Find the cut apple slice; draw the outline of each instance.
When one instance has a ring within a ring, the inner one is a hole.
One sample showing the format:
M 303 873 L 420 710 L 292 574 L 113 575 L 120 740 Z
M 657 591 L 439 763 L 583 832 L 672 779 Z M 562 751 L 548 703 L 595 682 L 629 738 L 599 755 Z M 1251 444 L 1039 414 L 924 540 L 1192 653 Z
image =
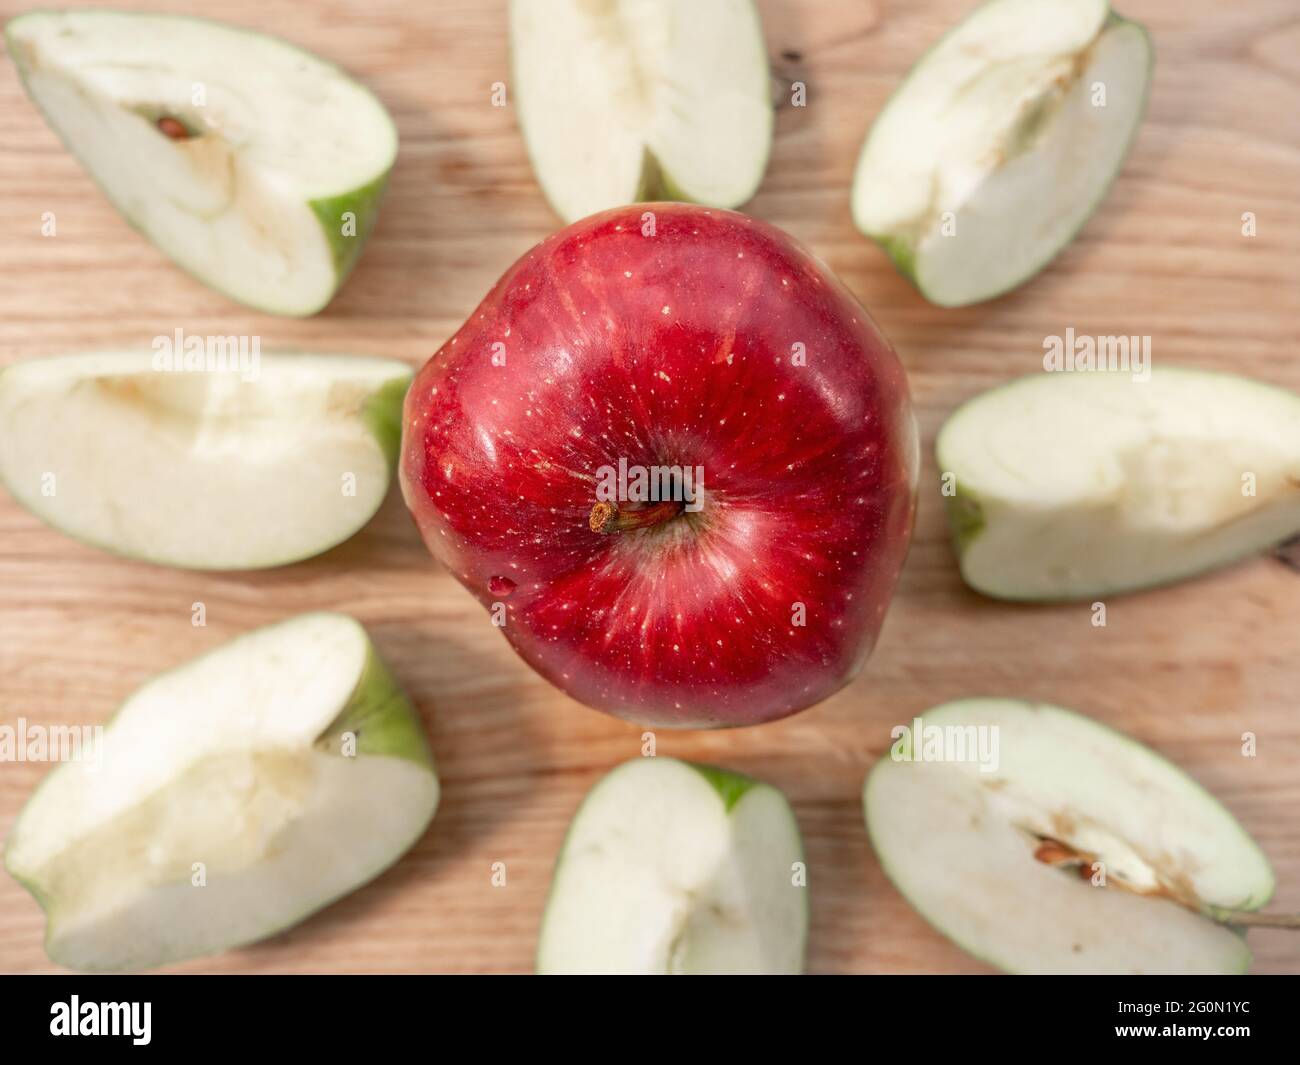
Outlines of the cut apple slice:
M 1071 239 L 1096 208 L 1124 160 L 1144 110 L 1154 55 L 1144 27 L 1111 14 L 1106 0 L 991 0 L 960 24 L 919 61 L 876 120 L 861 151 L 853 183 L 852 206 L 857 228 L 880 243 L 926 298 L 939 305 L 959 306 L 991 298 L 1020 284 L 1043 268 Z
M 1006 699 L 971 699 L 939 706 L 921 715 L 922 735 L 904 736 L 871 772 L 864 791 L 867 827 L 885 873 L 924 918 L 964 949 L 991 964 L 1017 973 L 1176 974 L 1243 972 L 1251 958 L 1243 935 L 1215 919 L 1262 906 L 1273 892 L 1273 873 L 1259 848 L 1222 805 L 1174 765 L 1135 741 L 1067 710 Z M 997 752 L 988 760 L 937 760 L 941 751 L 970 752 L 980 729 L 990 729 L 985 749 Z
M 555 0 L 544 5 L 527 0 L 511 0 L 510 31 L 515 97 L 520 124 L 537 178 L 554 210 L 568 223 L 607 208 L 643 200 L 666 199 L 687 200 L 720 207 L 737 207 L 752 197 L 763 175 L 770 148 L 773 114 L 768 66 L 760 22 L 751 0 Z
M 1167 583 L 1255 554 L 1300 532 L 1300 396 L 1238 376 L 1162 367 L 1144 381 L 1124 372 L 1046 373 L 1024 378 L 976 397 L 954 413 L 939 433 L 936 448 L 939 470 L 954 477 L 955 493 L 946 500 L 963 578 L 976 590 L 1003 599 L 1073 601 Z
M 250 372 L 157 370 L 153 353 L 128 352 L 55 357 L 19 363 L 0 372 L 0 479 L 19 503 L 69 535 L 108 550 L 160 564 L 199 569 L 246 569 L 279 565 L 315 555 L 350 537 L 370 519 L 387 493 L 399 443 L 401 406 L 412 373 L 405 363 L 339 356 L 267 355 L 246 363 Z
M 594 787 L 576 814 L 559 857 L 540 935 L 537 969 L 544 974 L 795 974 L 802 970 L 807 923 L 807 903 L 801 838 L 789 803 L 777 789 L 736 774 L 666 758 L 644 758 L 619 766 Z
M 437 806 L 438 784 L 420 720 L 356 620 L 318 612 L 255 631 L 151 681 L 126 700 L 104 732 L 93 759 L 66 763 L 50 774 L 25 806 L 6 845 L 6 866 L 46 910 L 48 956 L 62 965 L 81 970 L 138 970 L 249 943 L 280 931 L 380 874 L 421 836 Z
M 390 116 L 372 94 L 331 64 L 275 38 L 202 19 L 165 15 L 73 11 L 29 13 L 7 23 L 7 41 L 26 89 L 53 128 L 126 219 L 193 276 L 242 303 L 277 314 L 309 315 L 325 307 L 348 273 L 376 219 L 379 201 L 396 155 L 398 137 Z

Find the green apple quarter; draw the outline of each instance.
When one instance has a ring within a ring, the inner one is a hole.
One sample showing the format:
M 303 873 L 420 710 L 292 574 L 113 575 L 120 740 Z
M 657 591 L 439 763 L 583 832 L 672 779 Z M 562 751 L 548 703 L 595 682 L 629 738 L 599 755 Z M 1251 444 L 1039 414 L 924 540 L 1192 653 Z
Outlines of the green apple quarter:
M 646 200 L 685 200 L 718 207 L 736 208 L 755 195 L 770 152 L 773 118 L 770 77 L 761 24 L 752 0 L 521 0 L 510 0 L 510 43 L 513 74 L 510 89 L 534 172 L 553 209 L 568 223 L 608 208 Z
M 5 845 L 5 868 L 30 891 L 47 913 L 46 949 L 52 960 L 70 968 L 97 972 L 145 969 L 254 942 L 275 934 L 375 877 L 394 862 L 422 835 L 438 804 L 438 782 L 420 718 L 380 658 L 361 625 L 346 615 L 314 612 L 257 630 L 153 679 L 128 698 L 105 728 L 92 758 L 66 762 L 51 772 L 24 807 Z
M 958 409 L 941 428 L 935 445 L 938 467 L 951 481 L 945 500 L 962 577 L 975 590 L 1001 599 L 1049 601 L 1086 600 L 1174 582 L 1247 558 L 1300 533 L 1300 395 L 1237 375 L 1159 366 L 1144 380 L 1122 370 L 1038 373 L 980 394 Z
M 1273 872 L 1259 847 L 1220 803 L 1175 765 L 1128 737 L 1062 708 L 1010 699 L 965 699 L 923 712 L 924 736 L 901 740 L 871 771 L 863 788 L 867 828 L 883 869 L 902 895 L 929 923 L 972 955 L 1010 972 L 1041 974 L 1230 974 L 1244 971 L 1252 958 L 1238 922 L 1267 902 L 1274 888 Z M 975 738 L 977 729 L 996 730 L 995 759 L 939 758 L 930 730 L 942 728 Z
M 126 220 L 193 276 L 241 303 L 276 314 L 300 316 L 317 313 L 329 302 L 356 260 L 369 233 L 397 151 L 397 133 L 389 114 L 372 94 L 332 64 L 276 38 L 207 19 L 182 16 L 101 11 L 37 11 L 9 20 L 5 37 L 26 90 L 48 122 Z
M 107 550 L 159 564 L 196 569 L 252 569 L 284 564 L 321 553 L 351 536 L 369 521 L 386 496 L 396 462 L 402 402 L 412 374 L 409 367 L 398 361 L 346 356 L 266 354 L 224 367 L 186 369 L 182 357 L 160 360 L 160 352 L 107 352 L 33 359 L 0 370 L 0 481 L 19 503 L 65 534 Z
M 736 773 L 662 757 L 636 759 L 613 770 L 592 789 L 575 816 L 559 856 L 540 933 L 537 967 L 542 974 L 796 974 L 802 971 L 808 920 L 806 874 L 799 830 L 787 800 L 777 789 Z
M 993 298 L 1032 277 L 1063 249 L 1099 205 L 1126 156 L 1144 112 L 1153 61 L 1151 42 L 1143 27 L 1112 13 L 1106 0 L 989 0 L 953 29 L 918 62 L 874 122 L 862 148 L 853 180 L 852 211 L 857 228 L 880 244 L 927 299 L 941 306 L 960 306 Z

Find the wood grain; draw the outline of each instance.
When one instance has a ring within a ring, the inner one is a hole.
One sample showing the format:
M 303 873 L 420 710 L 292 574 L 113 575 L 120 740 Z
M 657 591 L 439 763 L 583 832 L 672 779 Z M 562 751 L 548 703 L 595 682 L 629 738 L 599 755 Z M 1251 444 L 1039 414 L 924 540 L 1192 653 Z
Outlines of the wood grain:
M 971 4 L 966 0 L 763 0 L 764 28 L 777 77 L 807 81 L 808 106 L 781 109 L 769 175 L 749 210 L 809 243 L 869 307 L 909 368 L 927 453 L 916 540 L 880 645 L 862 677 L 827 703 L 785 722 L 729 733 L 659 733 L 658 752 L 724 764 L 769 780 L 791 796 L 805 837 L 813 897 L 809 968 L 815 972 L 979 972 L 985 969 L 929 929 L 884 879 L 864 833 L 859 790 L 868 765 L 887 748 L 889 727 L 946 698 L 997 692 L 1061 702 L 1129 732 L 1174 759 L 1220 796 L 1264 846 L 1278 870 L 1277 909 L 1300 909 L 1300 575 L 1266 558 L 1187 584 L 1111 602 L 1107 628 L 1092 628 L 1087 607 L 1016 607 L 982 599 L 964 590 L 949 553 L 930 448 L 942 418 L 971 394 L 1039 366 L 1046 334 L 1152 334 L 1155 361 L 1234 370 L 1300 390 L 1300 13 L 1292 0 L 1129 0 L 1120 9 L 1149 26 L 1159 52 L 1150 111 L 1128 165 L 1099 213 L 1047 272 L 1005 299 L 951 312 L 928 306 L 851 225 L 847 190 L 860 139 L 902 73 Z M 258 946 L 175 967 L 185 972 L 528 971 L 554 854 L 578 800 L 606 769 L 638 754 L 642 729 L 585 710 L 535 676 L 512 653 L 483 612 L 426 554 L 395 492 L 377 519 L 352 541 L 316 560 L 260 574 L 197 575 L 120 560 L 72 542 L 0 499 L 0 722 L 99 723 L 143 679 L 245 630 L 313 607 L 349 611 L 364 621 L 427 718 L 445 794 L 432 829 L 392 872 L 286 934 Z M 0 358 L 5 362 L 96 345 L 146 345 L 158 333 L 258 333 L 270 347 L 364 352 L 422 362 L 463 321 L 505 266 L 557 225 L 533 180 L 511 109 L 490 106 L 490 84 L 509 80 L 502 3 L 465 0 L 431 3 L 226 0 L 203 11 L 289 38 L 347 67 L 376 90 L 398 122 L 403 145 L 381 221 L 351 281 L 324 314 L 304 322 L 257 316 L 184 276 L 115 214 L 23 96 L 11 62 L 0 63 Z M 12 880 L 0 876 L 0 971 L 47 972 L 39 908 Z M 1256 972 L 1300 971 L 1300 936 L 1252 931 Z M 45 766 L 0 764 L 0 832 L 6 832 Z M 1258 734 L 1258 757 L 1238 753 L 1245 730 Z M 207 604 L 207 628 L 190 626 L 191 603 Z M 57 238 L 40 236 L 42 212 L 56 212 Z M 1242 212 L 1257 213 L 1258 236 L 1240 235 Z M 507 886 L 490 885 L 495 861 L 506 862 Z

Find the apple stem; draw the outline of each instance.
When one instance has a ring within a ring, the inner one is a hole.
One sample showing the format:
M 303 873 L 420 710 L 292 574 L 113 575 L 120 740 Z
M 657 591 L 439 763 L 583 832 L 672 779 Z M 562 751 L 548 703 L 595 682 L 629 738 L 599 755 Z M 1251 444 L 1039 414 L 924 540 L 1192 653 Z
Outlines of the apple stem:
M 680 515 L 684 509 L 684 502 L 677 500 L 664 500 L 631 510 L 623 510 L 614 502 L 597 502 L 592 508 L 589 519 L 589 527 L 595 533 L 610 534 L 662 524 Z
M 1300 914 L 1265 913 L 1216 909 L 1213 916 L 1221 923 L 1246 927 L 1263 927 L 1293 929 L 1300 929 Z

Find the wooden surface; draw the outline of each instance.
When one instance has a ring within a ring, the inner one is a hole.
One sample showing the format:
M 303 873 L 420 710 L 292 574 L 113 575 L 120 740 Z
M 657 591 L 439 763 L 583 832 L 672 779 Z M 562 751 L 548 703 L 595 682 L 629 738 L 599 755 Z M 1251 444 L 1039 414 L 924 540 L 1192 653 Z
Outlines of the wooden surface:
M 1120 8 L 1152 29 L 1158 57 L 1151 107 L 1131 158 L 1100 212 L 1046 274 L 995 303 L 953 312 L 929 307 L 851 225 L 847 188 L 862 135 L 903 72 L 971 3 L 967 0 L 765 0 L 760 4 L 775 73 L 808 83 L 808 107 L 780 110 L 770 171 L 749 210 L 810 244 L 868 306 L 908 367 L 927 453 L 915 542 L 881 641 L 863 676 L 832 700 L 784 722 L 730 733 L 658 733 L 658 753 L 717 762 L 771 781 L 792 799 L 805 838 L 812 896 L 810 972 L 987 971 L 927 927 L 884 879 L 864 832 L 859 789 L 867 766 L 887 748 L 889 727 L 944 699 L 993 692 L 1056 701 L 1130 732 L 1183 765 L 1225 802 L 1266 849 L 1279 875 L 1274 909 L 1300 910 L 1300 575 L 1266 558 L 1185 585 L 1112 601 L 1106 629 L 1092 628 L 1087 607 L 1033 608 L 994 603 L 963 589 L 947 543 L 931 450 L 937 426 L 968 395 L 1040 366 L 1043 338 L 1072 326 L 1079 334 L 1152 334 L 1155 362 L 1236 370 L 1300 390 L 1300 13 L 1293 0 L 1130 0 Z M 431 830 L 392 872 L 269 943 L 175 967 L 181 971 L 528 971 L 553 860 L 574 807 L 602 772 L 639 753 L 641 729 L 578 706 L 517 660 L 479 606 L 428 558 L 395 490 L 377 519 L 351 542 L 313 561 L 256 574 L 198 575 L 121 560 L 72 542 L 0 498 L 0 723 L 98 724 L 144 679 L 248 629 L 313 607 L 346 610 L 363 620 L 426 717 L 445 794 Z M 367 352 L 422 363 L 460 323 L 510 262 L 557 226 L 532 177 L 512 110 L 490 106 L 491 83 L 509 80 L 503 4 L 478 0 L 427 3 L 228 0 L 205 11 L 295 40 L 346 67 L 372 86 L 397 118 L 403 147 L 378 227 L 351 280 L 326 312 L 302 323 L 253 314 L 187 278 L 117 216 L 23 97 L 11 62 L 0 63 L 0 360 L 10 361 L 99 345 L 145 345 L 158 333 L 257 333 L 271 347 Z M 12 880 L 0 875 L 0 971 L 45 972 L 41 911 Z M 0 832 L 6 832 L 46 766 L 0 763 Z M 1300 936 L 1252 931 L 1256 972 L 1300 971 Z M 1258 757 L 1238 753 L 1245 730 L 1258 734 Z M 42 212 L 56 212 L 57 238 L 40 236 Z M 1242 212 L 1256 212 L 1258 236 L 1240 235 Z M 207 604 L 207 628 L 190 626 L 193 602 Z M 491 886 L 492 863 L 506 863 L 507 885 Z

